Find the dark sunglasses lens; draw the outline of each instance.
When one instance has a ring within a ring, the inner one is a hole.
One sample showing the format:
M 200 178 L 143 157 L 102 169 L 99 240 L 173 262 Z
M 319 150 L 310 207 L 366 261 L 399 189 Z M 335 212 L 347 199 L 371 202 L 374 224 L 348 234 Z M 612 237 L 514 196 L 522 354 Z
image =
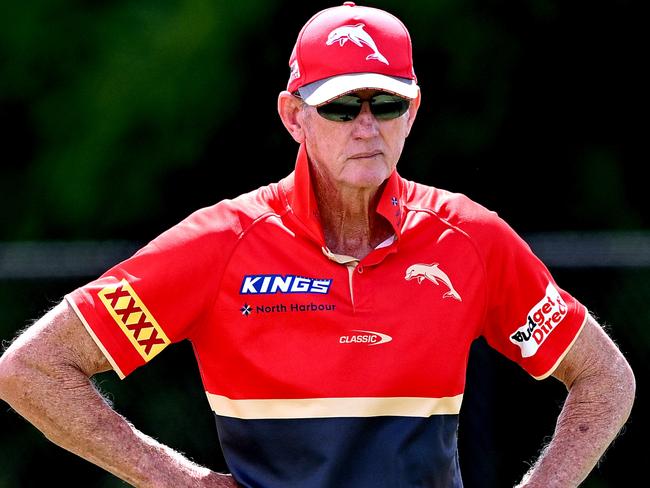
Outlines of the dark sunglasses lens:
M 317 112 L 326 119 L 333 121 L 341 121 L 341 122 L 353 120 L 361 111 L 361 99 L 354 96 L 343 96 L 327 104 L 317 107 Z
M 372 97 L 371 106 L 371 110 L 377 119 L 382 120 L 390 120 L 401 116 L 408 110 L 410 101 L 395 95 L 383 94 Z
M 363 101 L 361 98 L 353 95 L 346 95 L 332 101 L 324 105 L 317 107 L 317 112 L 326 119 L 333 121 L 342 122 L 354 120 L 359 115 Z M 388 94 L 380 94 L 372 97 L 370 101 L 370 109 L 374 116 L 379 120 L 390 120 L 399 117 L 405 113 L 408 109 L 410 101 L 399 96 Z

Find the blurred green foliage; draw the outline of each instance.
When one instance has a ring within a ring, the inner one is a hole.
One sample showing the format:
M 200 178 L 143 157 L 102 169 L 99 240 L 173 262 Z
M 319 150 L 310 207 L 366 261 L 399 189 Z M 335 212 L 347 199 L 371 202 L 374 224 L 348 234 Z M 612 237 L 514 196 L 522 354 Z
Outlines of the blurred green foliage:
M 0 26 L 0 116 L 4 162 L 0 188 L 0 202 L 12 208 L 10 225 L 2 226 L 0 238 L 11 239 L 118 237 L 148 239 L 195 208 L 283 177 L 292 167 L 295 149 L 275 113 L 275 97 L 286 84 L 288 56 L 300 26 L 317 10 L 333 3 L 243 0 L 235 5 L 225 1 L 183 0 L 156 2 L 48 2 L 36 0 L 28 6 L 18 3 L 4 5 Z M 635 101 L 642 88 L 635 56 L 638 45 L 636 2 L 566 4 L 541 0 L 512 3 L 486 0 L 400 2 L 384 0 L 373 4 L 398 14 L 409 27 L 414 43 L 414 59 L 424 99 L 420 115 L 406 148 L 400 171 L 407 177 L 466 193 L 507 216 L 520 231 L 571 228 L 635 228 L 646 226 L 648 215 L 636 207 L 647 206 L 636 163 L 642 148 Z M 550 187 L 559 212 L 552 223 L 543 221 Z M 226 180 L 224 167 L 234 176 Z
M 15 181 L 26 190 L 16 208 L 8 238 L 38 236 L 51 218 L 66 225 L 66 236 L 86 235 L 91 224 L 100 232 L 115 229 L 126 220 L 144 220 L 161 205 L 158 187 L 171 168 L 192 164 L 218 122 L 232 114 L 239 94 L 239 73 L 233 66 L 234 44 L 267 13 L 268 1 L 242 0 L 232 9 L 229 2 L 192 0 L 184 1 L 90 4 L 82 2 L 35 2 L 28 7 L 14 3 L 5 11 L 0 41 L 4 62 L 0 71 L 0 93 L 5 104 L 17 103 L 25 122 L 32 148 L 16 147 L 6 160 L 14 171 L 14 181 L 3 178 L 3 194 L 10 195 Z
M 275 107 L 277 94 L 287 84 L 289 55 L 299 29 L 314 12 L 338 2 L 187 0 L 111 1 L 35 0 L 3 4 L 0 20 L 0 204 L 3 210 L 0 240 L 47 239 L 150 239 L 195 209 L 279 179 L 292 170 L 296 147 L 278 120 Z M 645 56 L 640 1 L 590 2 L 467 0 L 378 1 L 369 3 L 397 14 L 410 29 L 423 104 L 398 169 L 404 177 L 466 194 L 502 214 L 518 231 L 616 229 L 647 229 L 649 215 L 642 163 L 648 160 L 639 99 L 646 89 L 640 66 Z M 479 348 L 471 361 L 482 376 L 468 379 L 468 407 L 480 405 L 482 413 L 467 410 L 461 423 L 461 460 L 469 486 L 505 486 L 514 482 L 551 430 L 561 392 L 551 383 L 536 384 L 498 357 Z M 217 470 L 222 464 L 212 420 L 189 348 L 181 344 L 123 383 L 102 374 L 99 385 L 113 397 L 117 409 L 142 429 Z M 631 359 L 640 383 L 645 381 L 650 340 L 647 270 L 610 271 L 565 272 L 558 281 L 613 327 L 611 332 Z M 52 447 L 36 430 L 3 406 L 0 442 L 0 487 L 29 486 L 54 479 L 87 486 L 122 486 L 121 482 L 68 453 Z M 7 340 L 82 281 L 0 282 L 0 338 Z M 644 465 L 634 445 L 647 429 L 639 414 L 631 419 L 629 429 L 585 487 L 624 486 L 631 467 Z M 486 445 L 462 432 L 476 417 L 485 420 Z M 526 438 L 521 438 L 521 419 L 539 418 Z M 490 400 L 506 406 L 496 411 Z M 476 390 L 485 398 L 469 399 Z

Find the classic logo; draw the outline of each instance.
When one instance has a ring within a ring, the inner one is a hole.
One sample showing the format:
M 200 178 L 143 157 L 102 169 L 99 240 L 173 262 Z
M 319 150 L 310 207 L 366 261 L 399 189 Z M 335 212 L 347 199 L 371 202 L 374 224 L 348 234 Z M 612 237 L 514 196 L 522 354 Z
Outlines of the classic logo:
M 329 33 L 326 45 L 330 46 L 337 42 L 342 46 L 348 41 L 350 41 L 359 47 L 368 46 L 373 52 L 364 59 L 369 60 L 377 60 L 389 66 L 388 60 L 380 52 L 373 38 L 364 30 L 365 24 L 360 23 L 355 25 L 346 25 L 336 28 Z
M 554 329 L 567 315 L 567 306 L 556 289 L 550 282 L 546 289 L 544 298 L 541 300 L 529 311 L 526 323 L 518 328 L 515 333 L 510 336 L 510 341 L 514 344 L 520 347 L 523 358 L 531 357 L 535 354 L 541 345 L 548 337 Z
M 361 330 L 353 330 L 350 332 L 354 332 L 357 334 L 349 335 L 342 335 L 339 339 L 339 343 L 344 344 L 365 344 L 369 346 L 374 346 L 387 343 L 392 341 L 392 337 L 386 334 L 373 331 Z
M 438 263 L 426 264 L 419 263 L 411 266 L 406 270 L 405 280 L 417 279 L 418 284 L 421 284 L 425 279 L 432 282 L 433 284 L 438 285 L 440 280 L 446 285 L 449 291 L 443 294 L 443 298 L 453 298 L 459 301 L 463 301 L 458 292 L 455 290 L 451 281 L 447 274 L 441 270 Z
M 243 278 L 240 290 L 240 294 L 274 294 L 279 293 L 328 294 L 333 279 L 311 278 L 293 275 L 247 275 Z
M 149 361 L 166 347 L 170 341 L 152 315 L 147 309 L 128 282 L 124 279 L 118 284 L 108 286 L 99 291 L 98 296 L 112 317 L 145 361 Z

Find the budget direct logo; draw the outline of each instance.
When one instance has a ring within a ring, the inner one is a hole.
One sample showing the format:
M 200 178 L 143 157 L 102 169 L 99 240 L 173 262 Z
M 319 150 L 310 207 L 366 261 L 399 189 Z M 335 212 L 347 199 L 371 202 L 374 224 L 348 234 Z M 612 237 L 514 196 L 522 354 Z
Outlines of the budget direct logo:
M 339 343 L 344 344 L 364 344 L 370 346 L 380 345 L 392 341 L 392 337 L 386 334 L 374 331 L 360 330 L 352 330 L 353 334 L 340 336 Z
M 553 285 L 549 283 L 546 289 L 545 296 L 529 311 L 526 323 L 518 328 L 515 333 L 510 336 L 510 341 L 514 344 L 520 347 L 523 358 L 532 357 L 553 331 L 558 324 L 566 317 L 568 310 L 567 306 L 561 297 L 559 292 Z
M 328 294 L 333 280 L 324 278 L 312 278 L 294 275 L 259 274 L 261 275 L 248 275 L 244 276 L 240 289 L 240 294 L 275 294 L 279 293 L 284 294 Z

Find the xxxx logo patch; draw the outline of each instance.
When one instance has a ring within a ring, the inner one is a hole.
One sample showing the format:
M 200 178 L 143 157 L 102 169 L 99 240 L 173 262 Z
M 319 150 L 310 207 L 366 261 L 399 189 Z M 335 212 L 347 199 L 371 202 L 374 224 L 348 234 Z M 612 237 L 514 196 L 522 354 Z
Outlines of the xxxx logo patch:
M 126 280 L 122 280 L 119 284 L 105 287 L 97 294 L 110 314 L 144 360 L 148 362 L 168 345 L 170 341 L 152 315 Z

